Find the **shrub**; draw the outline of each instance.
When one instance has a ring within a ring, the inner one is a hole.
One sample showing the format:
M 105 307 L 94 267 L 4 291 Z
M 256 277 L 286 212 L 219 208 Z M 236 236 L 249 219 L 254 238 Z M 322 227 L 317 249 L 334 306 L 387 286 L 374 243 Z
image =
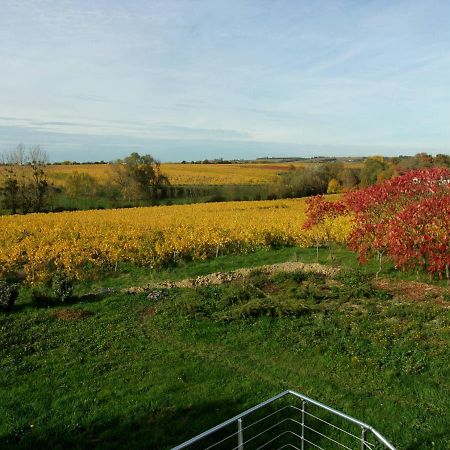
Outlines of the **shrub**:
M 308 314 L 311 310 L 298 300 L 286 299 L 255 298 L 245 303 L 238 304 L 223 312 L 216 314 L 216 318 L 220 320 L 229 321 L 262 317 L 266 316 L 271 317 L 296 317 Z
M 9 283 L 4 281 L 0 281 L 0 308 L 4 310 L 11 310 L 14 305 L 19 293 L 19 285 L 17 284 Z
M 56 298 L 63 302 L 67 301 L 71 297 L 73 290 L 73 281 L 67 274 L 63 272 L 59 272 L 54 275 L 52 279 L 52 291 Z

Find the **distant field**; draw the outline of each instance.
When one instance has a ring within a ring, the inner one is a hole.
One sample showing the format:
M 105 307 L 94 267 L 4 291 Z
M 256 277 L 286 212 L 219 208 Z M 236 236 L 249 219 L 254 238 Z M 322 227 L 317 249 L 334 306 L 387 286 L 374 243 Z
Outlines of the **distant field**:
M 255 184 L 264 184 L 274 181 L 279 173 L 288 170 L 293 164 L 282 163 L 272 164 L 193 164 L 167 163 L 162 165 L 162 170 L 169 178 L 172 185 L 232 185 Z M 70 174 L 75 172 L 82 173 L 87 173 L 102 182 L 111 177 L 113 168 L 111 164 L 87 164 L 83 165 L 57 165 L 48 167 L 49 178 L 56 184 L 63 184 L 65 178 Z M 304 164 L 296 163 L 294 167 L 300 167 Z

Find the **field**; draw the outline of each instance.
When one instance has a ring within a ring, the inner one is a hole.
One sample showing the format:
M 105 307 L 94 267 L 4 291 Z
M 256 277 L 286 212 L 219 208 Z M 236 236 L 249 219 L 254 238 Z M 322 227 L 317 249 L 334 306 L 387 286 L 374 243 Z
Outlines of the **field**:
M 284 200 L 214 203 L 0 216 L 0 364 L 2 371 L 0 391 L 0 447 L 8 449 L 110 449 L 114 448 L 167 449 L 283 390 L 292 389 L 330 405 L 374 426 L 400 450 L 429 449 L 449 450 L 450 409 L 450 315 L 448 223 L 450 208 L 446 168 L 412 172 L 346 195 Z M 20 283 L 18 302 L 11 301 Z M 316 443 L 328 448 L 321 435 Z M 339 432 L 329 428 L 331 439 Z M 368 263 L 359 267 L 357 257 Z
M 28 281 L 33 282 L 43 280 L 55 270 L 63 271 L 79 278 L 84 278 L 117 269 L 120 264 L 127 263 L 140 266 L 155 267 L 181 261 L 205 259 L 231 253 L 246 253 L 263 248 L 297 245 L 301 247 L 308 247 L 325 240 L 325 230 L 321 226 L 308 231 L 301 228 L 305 220 L 305 199 L 249 202 L 235 202 L 124 209 L 118 210 L 68 212 L 56 214 L 32 214 L 25 216 L 0 216 L 0 238 L 4 245 L 0 249 L 0 266 L 3 273 L 15 270 L 24 270 Z M 337 242 L 344 243 L 350 230 L 350 218 L 343 217 L 335 220 L 331 227 L 332 235 Z
M 2 369 L 0 389 L 0 447 L 7 449 L 83 449 L 102 448 L 167 449 L 287 388 L 291 388 L 331 405 L 373 425 L 389 438 L 399 449 L 448 449 L 450 387 L 448 383 L 449 375 L 450 314 L 448 309 L 430 294 L 413 303 L 374 285 L 372 267 L 359 272 L 352 253 L 342 251 L 337 254 L 337 263 L 351 270 L 333 278 L 302 274 L 261 276 L 256 270 L 247 281 L 223 285 L 163 291 L 149 299 L 148 292 L 133 295 L 121 293 L 88 294 L 90 287 L 81 285 L 75 298 L 69 304 L 40 309 L 31 306 L 28 292 L 23 292 L 15 313 L 0 316 L 0 358 Z M 154 274 L 159 280 L 184 278 L 188 274 L 207 273 L 217 267 L 224 269 L 297 259 L 307 262 L 315 261 L 315 250 L 262 250 L 252 255 L 219 257 L 211 262 L 194 262 Z M 273 317 L 267 315 L 267 307 L 280 307 Z M 320 261 L 327 261 L 326 252 L 321 252 Z M 390 277 L 389 268 L 381 276 Z
M 274 181 L 279 173 L 288 170 L 291 166 L 302 167 L 301 163 L 291 164 L 284 163 L 272 164 L 199 164 L 163 163 L 161 166 L 162 172 L 168 176 L 172 185 L 231 185 L 264 184 L 269 183 Z M 111 177 L 113 169 L 110 164 L 85 164 L 81 165 L 56 165 L 48 166 L 48 170 L 49 178 L 56 184 L 63 184 L 66 176 L 74 172 L 86 173 L 92 176 L 100 182 L 105 182 Z

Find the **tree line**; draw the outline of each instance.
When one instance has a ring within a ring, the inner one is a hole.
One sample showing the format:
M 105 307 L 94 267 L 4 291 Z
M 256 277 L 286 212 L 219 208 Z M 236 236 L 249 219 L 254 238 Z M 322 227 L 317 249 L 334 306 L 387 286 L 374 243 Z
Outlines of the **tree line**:
M 14 150 L 5 153 L 0 160 L 0 182 L 1 208 L 13 214 L 19 213 L 23 214 L 52 210 L 53 199 L 60 189 L 49 182 L 47 168 L 49 160 L 47 153 L 38 146 L 27 149 L 21 144 Z M 148 202 L 154 202 L 170 185 L 168 177 L 163 174 L 159 162 L 150 155 L 141 155 L 133 153 L 128 156 L 113 166 L 113 172 L 108 186 L 102 186 L 90 174 L 74 172 L 68 176 L 64 189 L 68 198 L 73 200 L 82 197 L 93 198 L 99 194 L 102 189 L 108 191 L 104 193 L 112 200 L 121 198 L 128 201 L 141 200 Z
M 287 171 L 280 173 L 276 182 L 263 186 L 174 186 L 162 171 L 160 162 L 150 155 L 141 155 L 135 152 L 109 166 L 111 173 L 107 181 L 101 182 L 88 173 L 75 171 L 64 178 L 64 184 L 61 188 L 50 183 L 47 169 L 49 159 L 47 153 L 38 146 L 27 149 L 22 143 L 14 150 L 4 153 L 0 160 L 0 209 L 11 214 L 78 209 L 81 202 L 83 209 L 101 207 L 118 207 L 156 204 L 162 202 L 169 204 L 173 201 L 194 202 L 202 201 L 253 200 L 284 198 L 295 198 L 322 194 L 347 192 L 373 185 L 415 169 L 438 167 L 450 167 L 450 156 L 442 154 L 432 156 L 426 153 L 419 153 L 413 157 L 407 156 L 388 158 L 377 156 L 366 158 L 361 166 L 356 165 L 352 166 L 339 161 L 309 163 L 299 168 L 292 164 Z
M 419 153 L 414 156 L 403 156 L 392 158 L 387 158 L 380 156 L 366 157 L 361 167 L 352 167 L 341 162 L 334 162 L 311 164 L 306 165 L 302 168 L 296 168 L 292 166 L 291 170 L 281 174 L 277 182 L 272 186 L 269 196 L 273 198 L 293 198 L 324 194 L 331 194 L 351 191 L 380 183 L 386 180 L 402 175 L 411 170 L 439 167 L 450 168 L 450 155 L 438 154 L 434 157 L 426 153 Z

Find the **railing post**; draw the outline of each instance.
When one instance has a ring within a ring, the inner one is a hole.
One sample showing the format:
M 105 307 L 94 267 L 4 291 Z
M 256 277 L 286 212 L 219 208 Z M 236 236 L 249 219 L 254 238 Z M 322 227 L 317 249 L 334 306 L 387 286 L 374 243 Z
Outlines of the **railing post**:
M 306 401 L 302 399 L 302 403 L 301 420 L 301 450 L 304 450 L 305 446 L 305 417 L 306 405 Z
M 361 450 L 365 450 L 369 447 L 366 446 L 367 428 L 366 430 L 363 426 L 362 430 L 361 439 Z
M 242 418 L 239 418 L 237 422 L 238 422 L 238 450 L 242 450 L 244 449 L 243 432 L 242 422 Z

